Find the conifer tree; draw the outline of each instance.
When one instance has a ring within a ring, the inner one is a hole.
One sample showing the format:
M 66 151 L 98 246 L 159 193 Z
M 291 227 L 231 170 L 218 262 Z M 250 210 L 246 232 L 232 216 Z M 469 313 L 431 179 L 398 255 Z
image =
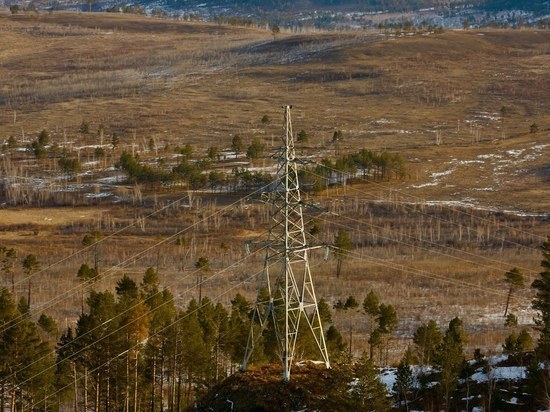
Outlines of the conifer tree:
M 103 238 L 103 234 L 97 230 L 87 234 L 83 238 L 81 243 L 85 247 L 91 247 L 93 256 L 94 264 L 94 268 L 97 274 L 99 274 L 100 252 L 100 242 Z
M 28 285 L 27 298 L 26 302 L 30 309 L 31 304 L 32 292 L 32 278 L 35 272 L 40 271 L 40 265 L 35 255 L 29 254 L 23 259 L 22 264 L 24 271 L 25 276 L 28 280 Z
M 77 411 L 79 408 L 79 392 L 78 383 L 79 375 L 77 371 L 77 365 L 75 359 L 75 350 L 73 329 L 69 327 L 60 337 L 56 351 L 56 359 L 55 386 L 59 402 L 67 402 L 72 400 L 73 410 Z
M 540 332 L 536 353 L 539 359 L 544 362 L 548 366 L 550 363 L 550 238 L 549 236 L 542 246 L 543 259 L 541 265 L 543 270 L 539 273 L 539 277 L 533 281 L 532 286 L 537 292 L 533 301 L 533 308 L 538 311 L 538 315 L 534 322 Z
M 379 300 L 378 296 L 374 293 L 372 288 L 365 298 L 363 302 L 363 309 L 365 313 L 369 318 L 369 334 L 374 330 L 374 322 L 379 313 Z
M 237 134 L 233 136 L 231 143 L 231 148 L 235 153 L 235 158 L 237 158 L 240 152 L 242 152 L 244 145 L 242 138 Z
M 346 350 L 346 346 L 341 334 L 335 326 L 331 325 L 328 329 L 326 333 L 326 341 L 327 349 L 329 353 L 331 359 L 335 358 L 339 355 Z
M 116 305 L 116 312 L 122 314 L 119 321 L 120 328 L 122 333 L 117 336 L 121 341 L 122 352 L 126 354 L 126 386 L 125 391 L 126 409 L 131 408 L 135 411 L 140 402 L 138 394 L 141 372 L 139 368 L 139 359 L 141 358 L 145 343 L 149 335 L 150 322 L 149 309 L 140 295 L 136 283 L 125 274 L 117 283 L 116 290 L 118 297 L 118 301 Z M 111 370 L 107 370 L 107 379 L 110 379 Z
M 456 389 L 458 383 L 458 379 L 464 362 L 463 346 L 465 342 L 465 337 L 462 325 L 462 321 L 458 318 L 453 318 L 450 322 L 442 341 L 438 346 L 434 355 L 434 362 L 438 369 L 439 381 L 441 390 L 446 406 L 446 410 L 450 410 L 450 393 Z
M 318 309 L 320 318 L 323 325 L 325 329 L 326 329 L 328 325 L 332 323 L 332 315 L 330 307 L 326 300 L 323 298 L 321 298 L 318 303 Z
M 345 258 L 353 248 L 353 244 L 349 235 L 345 230 L 339 230 L 335 238 L 334 242 L 335 254 L 337 259 L 336 276 L 339 279 L 341 272 L 343 264 Z
M 199 292 L 198 297 L 198 301 L 202 303 L 202 286 L 204 282 L 205 274 L 209 271 L 210 265 L 208 258 L 201 256 L 194 265 L 197 270 L 197 284 Z
M 504 313 L 505 319 L 507 316 L 510 300 L 513 292 L 517 289 L 524 288 L 524 277 L 522 272 L 517 268 L 515 267 L 509 271 L 505 273 L 505 282 L 510 285 L 509 291 L 507 297 L 506 305 Z
M 81 282 L 82 286 L 82 290 L 81 292 L 82 296 L 81 301 L 81 309 L 82 313 L 84 312 L 85 300 L 85 294 L 86 286 L 90 280 L 95 280 L 98 276 L 97 270 L 84 263 L 80 267 L 77 273 L 77 276 Z
M 359 305 L 356 299 L 351 295 L 344 301 L 338 300 L 334 306 L 335 310 L 342 310 L 348 312 L 349 317 L 348 318 L 349 342 L 349 353 L 353 354 L 352 348 L 353 336 L 353 327 L 352 316 L 353 312 Z
M 528 374 L 531 385 L 535 403 L 546 409 L 550 409 L 550 235 L 542 246 L 543 259 L 541 262 L 542 270 L 539 274 L 538 278 L 534 280 L 531 286 L 535 289 L 536 293 L 532 306 L 538 313 L 535 319 L 535 324 L 540 333 L 535 351 L 535 358 L 528 370 Z
M 427 324 L 421 324 L 413 335 L 413 341 L 417 348 L 419 355 L 421 364 L 426 365 L 430 365 L 437 348 L 442 342 L 443 336 L 439 328 L 434 320 L 430 320 Z
M 17 258 L 17 252 L 12 248 L 0 247 L 0 253 L 2 266 L 2 270 L 6 276 L 6 277 L 10 279 L 11 283 L 11 290 L 12 296 L 15 292 L 15 262 Z
M 527 330 L 522 329 L 519 334 L 513 332 L 505 339 L 505 343 L 503 345 L 503 352 L 510 355 L 512 357 L 521 365 L 523 365 L 523 358 L 526 351 L 532 350 L 533 344 L 533 340 Z
M 113 370 L 126 371 L 126 364 L 122 358 L 110 359 L 114 356 L 123 352 L 123 348 L 126 338 L 123 332 L 118 334 L 121 318 L 117 317 L 118 309 L 114 294 L 108 291 L 102 292 L 91 291 L 87 300 L 89 313 L 82 313 L 77 321 L 74 349 L 76 354 L 74 358 L 76 362 L 82 388 L 82 405 L 85 410 L 93 405 L 97 409 L 102 402 L 110 406 L 110 401 L 114 398 L 119 399 L 115 407 L 128 406 L 130 395 L 125 385 L 127 374 L 122 373 L 114 388 L 109 375 Z
M 241 364 L 244 358 L 246 345 L 250 328 L 250 317 L 252 309 L 252 305 L 242 294 L 237 294 L 233 300 L 231 300 L 231 313 L 229 321 L 230 329 L 230 346 L 229 350 L 232 363 L 235 364 Z M 256 347 L 253 354 L 253 356 L 256 352 Z
M 183 402 L 183 409 L 190 407 L 195 396 L 195 389 L 201 390 L 204 386 L 204 379 L 207 373 L 208 362 L 210 358 L 209 350 L 204 339 L 204 335 L 199 318 L 199 307 L 194 298 L 189 304 L 186 311 L 179 315 L 179 333 L 181 337 L 181 350 L 178 354 L 178 361 L 179 374 L 178 378 L 185 382 L 185 392 L 183 398 L 178 400 Z
M 355 384 L 351 387 L 351 396 L 356 410 L 367 411 L 383 411 L 389 409 L 391 405 L 387 395 L 387 391 L 385 385 L 379 380 L 379 371 L 374 367 L 374 362 L 364 353 L 354 367 L 356 380 Z
M 47 342 L 42 340 L 36 324 L 24 313 L 16 305 L 7 289 L 3 288 L 0 291 L 0 349 L 0 378 L 7 387 L 10 410 L 48 410 L 48 398 L 53 389 L 54 377 L 54 362 L 53 351 Z M 7 403 L 6 395 L 2 392 L 3 402 L 2 407 Z
M 396 371 L 396 378 L 393 387 L 393 391 L 397 394 L 400 405 L 404 405 L 406 411 L 410 410 L 408 405 L 411 392 L 412 392 L 414 380 L 412 370 L 405 357 L 400 361 Z
M 175 324 L 176 314 L 173 295 L 166 289 L 159 291 L 159 274 L 152 268 L 148 268 L 145 272 L 140 289 L 141 298 L 149 310 L 149 335 L 144 351 L 144 366 L 142 379 L 144 383 L 144 390 L 148 398 L 146 404 L 154 411 L 158 410 L 160 406 L 168 403 L 169 408 L 173 408 L 175 400 L 177 386 L 176 365 L 176 354 L 178 347 L 177 325 Z M 168 400 L 164 398 L 165 392 L 168 392 Z
M 379 309 L 379 314 L 377 319 L 378 323 L 378 328 L 383 336 L 385 341 L 386 351 L 385 364 L 389 363 L 388 362 L 389 348 L 389 343 L 393 332 L 398 324 L 398 317 L 395 308 L 391 305 L 380 304 Z

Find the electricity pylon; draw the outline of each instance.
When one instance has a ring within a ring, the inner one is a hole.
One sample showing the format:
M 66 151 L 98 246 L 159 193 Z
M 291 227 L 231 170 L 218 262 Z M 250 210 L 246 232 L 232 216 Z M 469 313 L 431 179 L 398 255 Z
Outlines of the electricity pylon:
M 284 128 L 283 143 L 278 160 L 277 178 L 267 198 L 273 209 L 272 216 L 274 223 L 269 232 L 263 271 L 264 286 L 259 290 L 247 343 L 242 369 L 246 369 L 254 348 L 269 322 L 273 323 L 283 366 L 283 379 L 288 382 L 296 351 L 297 334 L 306 331 L 312 334 L 322 360 L 329 369 L 329 359 L 308 259 L 308 251 L 314 248 L 307 245 L 303 220 L 302 206 L 290 113 L 291 106 L 284 106 Z M 300 329 L 301 322 L 306 322 L 307 328 Z

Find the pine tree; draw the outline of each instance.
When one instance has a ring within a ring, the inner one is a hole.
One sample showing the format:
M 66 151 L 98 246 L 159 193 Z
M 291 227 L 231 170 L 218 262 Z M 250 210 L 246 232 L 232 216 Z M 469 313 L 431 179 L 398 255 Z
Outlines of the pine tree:
M 99 231 L 94 231 L 85 235 L 81 242 L 84 247 L 92 249 L 93 258 L 94 262 L 94 268 L 97 274 L 99 274 L 100 252 L 100 242 L 103 238 L 103 234 Z
M 40 327 L 46 334 L 55 339 L 57 339 L 58 331 L 57 325 L 55 321 L 52 317 L 42 313 L 37 322 Z
M 537 328 L 540 332 L 538 343 L 536 350 L 537 357 L 544 362 L 547 367 L 550 363 L 550 236 L 542 245 L 543 260 L 540 262 L 543 269 L 539 274 L 539 277 L 533 281 L 532 286 L 536 291 L 536 294 L 532 304 L 534 309 L 538 311 L 538 315 L 535 321 Z
M 179 334 L 181 337 L 181 350 L 178 355 L 179 379 L 186 383 L 185 393 L 183 397 L 184 403 L 184 409 L 190 407 L 195 396 L 195 390 L 201 390 L 204 386 L 204 379 L 207 373 L 210 356 L 210 352 L 204 339 L 204 334 L 200 322 L 198 313 L 199 309 L 197 302 L 193 299 L 189 304 L 186 311 L 179 315 Z
M 414 378 L 413 375 L 412 370 L 406 359 L 402 359 L 399 364 L 396 371 L 396 378 L 393 387 L 393 391 L 397 394 L 399 401 L 400 405 L 404 405 L 406 411 L 410 410 L 408 405 L 410 396 L 413 389 Z
M 99 292 L 91 291 L 87 300 L 89 313 L 82 313 L 77 321 L 74 349 L 75 354 L 74 359 L 76 363 L 80 381 L 83 385 L 81 399 L 84 410 L 92 406 L 98 408 L 101 403 L 109 404 L 117 398 L 116 407 L 128 406 L 129 395 L 126 385 L 127 375 L 123 371 L 127 371 L 125 359 L 121 358 L 112 359 L 112 357 L 123 352 L 126 339 L 124 329 L 119 329 L 121 325 L 121 317 L 117 316 L 119 308 L 112 292 Z M 114 386 L 110 375 L 118 370 L 116 383 Z
M 353 354 L 352 348 L 353 336 L 353 326 L 352 315 L 354 311 L 359 305 L 356 299 L 351 295 L 344 301 L 338 300 L 334 306 L 335 310 L 342 310 L 348 312 L 349 317 L 348 318 L 349 342 L 349 353 Z
M 229 351 L 232 363 L 234 364 L 241 364 L 244 358 L 246 345 L 250 328 L 250 317 L 252 309 L 252 304 L 245 297 L 238 293 L 232 301 L 231 299 L 231 313 L 229 321 L 230 329 L 230 346 Z M 256 347 L 253 354 L 253 356 L 256 352 Z
M 326 330 L 327 325 L 331 324 L 332 322 L 332 315 L 331 310 L 329 305 L 324 298 L 321 298 L 318 303 L 318 308 L 319 314 L 321 321 L 325 328 Z
M 331 359 L 335 358 L 344 351 L 346 350 L 346 345 L 341 334 L 335 326 L 331 325 L 328 329 L 326 333 L 326 341 L 327 349 L 329 353 Z
M 445 401 L 446 410 L 450 410 L 450 393 L 456 389 L 464 360 L 463 346 L 465 342 L 464 332 L 462 328 L 462 321 L 458 318 L 453 318 L 450 322 L 447 330 L 444 335 L 443 340 L 438 346 L 434 356 L 434 362 L 438 369 L 440 387 Z
M 6 276 L 6 277 L 10 279 L 11 283 L 11 293 L 14 294 L 15 292 L 15 262 L 17 258 L 17 252 L 12 248 L 0 247 L 0 253 L 2 266 L 2 270 Z
M 177 325 L 174 324 L 176 317 L 173 295 L 166 289 L 159 291 L 159 275 L 153 268 L 147 268 L 140 289 L 140 295 L 149 310 L 150 323 L 149 328 L 149 338 L 144 349 L 143 388 L 148 398 L 147 403 L 152 411 L 158 410 L 157 406 L 165 404 L 164 394 L 168 391 L 168 405 L 173 411 L 177 386 L 176 359 L 178 347 Z
M 195 265 L 197 277 L 197 284 L 199 292 L 198 297 L 198 301 L 202 303 L 202 286 L 205 280 L 204 278 L 206 273 L 209 271 L 210 265 L 208 258 L 202 256 L 196 261 Z
M 242 153 L 243 146 L 244 144 L 241 137 L 237 134 L 233 136 L 231 144 L 231 148 L 235 153 L 235 157 L 236 159 L 241 151 Z
M 523 365 L 523 359 L 525 352 L 531 350 L 533 346 L 533 340 L 527 330 L 523 329 L 519 334 L 513 332 L 505 339 L 505 343 L 503 345 L 503 352 L 513 357 L 518 364 Z
M 368 411 L 383 411 L 389 409 L 391 404 L 387 396 L 387 391 L 385 385 L 379 380 L 379 371 L 375 368 L 374 364 L 364 352 L 363 355 L 354 367 L 355 371 L 356 380 L 350 391 L 353 402 L 355 406 L 355 410 Z
M 507 316 L 510 300 L 513 292 L 517 289 L 524 288 L 524 277 L 522 272 L 517 268 L 515 267 L 509 271 L 505 273 L 505 282 L 510 285 L 509 291 L 507 297 L 506 305 L 504 313 L 505 319 Z
M 17 308 L 11 294 L 3 287 L 0 291 L 0 336 L 0 377 L 9 390 L 8 396 L 11 410 L 15 410 L 16 406 L 18 410 L 48 410 L 48 398 L 53 390 L 54 376 L 54 362 L 53 351 L 46 341 L 42 341 L 36 324 L 19 308 L 25 308 L 26 304 Z
M 40 271 L 40 265 L 35 255 L 29 254 L 23 259 L 22 264 L 24 270 L 25 276 L 28 280 L 28 285 L 27 298 L 26 302 L 30 309 L 31 304 L 32 292 L 32 278 L 35 272 Z
M 540 333 L 535 351 L 535 359 L 529 367 L 528 372 L 529 379 L 533 390 L 533 395 L 536 404 L 540 404 L 543 408 L 550 409 L 550 235 L 542 246 L 543 259 L 541 262 L 542 270 L 539 274 L 538 278 L 534 280 L 531 286 L 536 290 L 536 294 L 532 304 L 533 308 L 539 313 L 535 319 L 535 324 Z
M 80 267 L 77 273 L 77 276 L 81 282 L 82 288 L 81 295 L 82 293 L 81 304 L 81 309 L 82 313 L 84 312 L 85 300 L 85 293 L 86 287 L 89 281 L 98 279 L 98 273 L 96 269 L 91 267 L 84 263 Z
M 118 319 L 120 332 L 116 331 L 113 338 L 117 338 L 122 347 L 122 352 L 126 354 L 126 373 L 124 378 L 126 382 L 125 393 L 125 403 L 126 407 L 135 410 L 141 402 L 140 377 L 142 373 L 140 366 L 140 359 L 143 359 L 144 347 L 149 335 L 150 325 L 150 311 L 148 306 L 144 302 L 136 283 L 125 274 L 117 283 L 115 288 L 118 298 L 116 305 L 116 312 L 122 315 Z M 106 384 L 109 385 L 114 372 L 107 365 L 106 378 Z M 106 403 L 111 401 L 107 395 Z
M 368 342 L 370 347 L 370 359 L 374 359 L 374 353 L 375 349 L 379 348 L 379 363 L 382 363 L 382 352 L 381 348 L 382 342 L 382 334 L 379 328 L 376 328 L 370 335 Z
M 430 365 L 437 347 L 442 343 L 443 336 L 439 328 L 434 320 L 430 320 L 427 324 L 421 324 L 413 335 L 413 341 L 417 348 L 422 365 Z
M 388 363 L 389 347 L 389 343 L 393 332 L 397 326 L 398 322 L 398 317 L 395 308 L 391 305 L 380 304 L 379 309 L 379 313 L 377 318 L 378 324 L 378 328 L 384 338 L 386 349 L 385 365 Z
M 376 318 L 379 313 L 379 299 L 377 295 L 371 289 L 365 298 L 363 302 L 363 309 L 369 320 L 369 324 L 368 331 L 371 338 L 375 328 L 375 324 Z M 371 343 L 371 339 L 369 339 L 370 351 L 370 356 L 372 360 L 374 352 L 374 348 Z M 376 341 L 376 338 L 372 341 Z
M 345 230 L 339 230 L 335 238 L 334 243 L 335 253 L 337 260 L 336 277 L 339 278 L 340 276 L 343 264 L 345 258 L 353 248 L 353 244 L 349 235 Z
M 73 328 L 68 328 L 60 337 L 56 350 L 56 360 L 55 387 L 58 394 L 58 399 L 61 404 L 72 400 L 73 406 L 73 410 L 77 411 L 79 407 L 79 397 L 77 365 L 75 359 L 75 350 Z

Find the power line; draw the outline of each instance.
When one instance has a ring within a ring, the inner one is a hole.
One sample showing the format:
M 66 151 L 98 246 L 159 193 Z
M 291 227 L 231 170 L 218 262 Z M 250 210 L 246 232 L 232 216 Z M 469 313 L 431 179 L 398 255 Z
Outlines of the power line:
M 173 300 L 166 301 L 144 314 L 134 319 L 130 322 L 86 345 L 76 352 L 70 355 L 72 358 L 96 344 L 114 334 L 122 330 L 129 325 L 153 313 L 173 301 Z M 141 303 L 136 303 L 136 304 L 128 308 L 103 322 L 92 329 L 85 332 L 84 334 L 76 336 L 74 340 L 64 345 L 57 347 L 57 350 L 62 349 L 80 339 L 84 338 L 100 328 L 108 324 L 116 319 L 138 307 Z M 204 280 L 199 284 L 203 284 L 232 268 L 241 264 L 251 256 L 253 256 L 263 249 L 259 249 L 252 254 L 245 257 L 229 266 L 224 268 L 216 273 L 216 274 Z M 48 354 L 23 367 L 5 378 L 6 380 L 13 376 L 17 375 L 36 363 L 48 357 Z M 184 294 L 194 289 L 200 285 L 196 284 L 183 292 Z M 160 290 L 156 293 L 146 299 L 149 299 L 160 295 L 164 292 Z M 38 374 L 20 383 L 22 385 L 40 375 Z M 58 360 L 56 363 L 48 368 L 39 373 L 42 373 L 58 365 Z M 200 270 L 200 268 L 185 277 L 184 279 L 189 277 Z
M 370 180 L 369 183 L 383 188 L 391 192 L 394 192 L 400 195 L 409 197 L 417 200 L 421 202 L 421 204 L 427 204 L 426 200 L 417 196 L 405 193 L 399 190 L 390 187 L 381 183 Z M 485 217 L 478 216 L 472 213 L 466 212 L 460 209 L 453 209 L 453 211 L 466 216 L 483 221 L 487 223 L 493 223 Z M 509 226 L 505 224 L 499 225 L 511 230 L 544 240 L 546 240 L 544 236 L 539 235 Z M 315 164 L 335 173 L 341 174 L 343 172 L 322 163 L 316 162 Z M 510 244 L 522 247 L 534 249 L 531 247 L 514 242 L 501 237 L 497 237 L 498 239 Z M 353 186 L 346 186 L 346 188 L 364 195 L 368 195 L 368 193 Z M 457 225 L 457 223 L 444 219 L 438 216 L 435 216 L 436 219 L 453 225 Z M 410 207 L 410 204 L 402 202 L 397 203 L 406 207 Z M 325 179 L 327 178 L 316 173 L 311 174 L 315 176 Z M 415 211 L 416 212 L 433 218 L 434 216 L 421 212 Z M 451 207 L 443 204 L 438 207 Z M 472 229 L 476 232 L 479 232 L 475 229 Z
M 167 243 L 183 233 L 215 216 L 224 212 L 237 205 L 243 201 L 259 193 L 270 185 L 266 185 L 224 207 L 211 214 L 200 219 L 185 228 L 166 238 L 157 242 L 153 245 L 133 255 L 114 266 L 106 270 L 102 275 L 109 275 L 115 273 L 119 269 L 128 265 L 137 259 L 143 258 L 145 254 L 163 244 Z M 22 321 L 26 316 L 31 315 L 49 308 L 68 297 L 78 289 L 85 286 L 87 287 L 94 283 L 94 279 L 89 279 L 80 285 L 66 291 L 39 306 L 34 308 L 14 319 L 0 332 L 3 332 L 19 324 L 18 321 Z M 54 266 L 65 261 L 66 257 L 54 264 L 49 267 Z M 159 212 L 157 211 L 147 217 L 149 217 Z M 180 200 L 171 203 L 172 206 Z M 126 226 L 130 227 L 134 224 Z
M 176 319 L 175 321 L 164 327 L 148 338 L 162 334 L 170 328 L 177 324 L 177 323 L 201 310 L 206 305 L 199 302 L 198 307 L 192 311 Z M 96 372 L 114 360 L 128 352 L 137 348 L 143 344 L 139 342 L 115 356 L 112 357 L 104 363 L 89 371 L 91 373 Z M 241 285 L 258 276 L 262 272 L 260 271 L 249 276 L 237 284 L 231 287 L 225 291 L 217 295 L 214 299 L 219 299 Z M 83 377 L 79 377 L 72 382 L 45 397 L 42 401 L 44 402 L 53 396 L 73 385 L 75 380 L 81 380 Z M 33 376 L 31 379 L 40 375 L 40 373 Z
M 418 248 L 426 251 L 436 253 L 446 257 L 463 261 L 469 263 L 476 264 L 476 263 L 483 267 L 501 271 L 505 271 L 508 269 L 478 263 L 473 261 L 436 250 L 427 248 L 422 246 L 409 243 L 396 239 L 389 238 L 383 235 L 378 234 L 377 236 L 381 238 L 386 239 L 392 242 Z M 497 260 L 458 249 L 419 239 L 409 235 L 404 235 L 409 238 L 435 246 L 465 254 L 492 262 L 501 263 Z M 340 223 L 320 217 L 318 217 L 319 220 L 354 231 L 370 235 L 356 226 L 352 227 Z M 380 229 L 384 229 L 382 227 L 357 219 L 337 214 L 336 215 L 350 221 L 364 224 L 370 227 L 375 227 Z M 525 271 L 536 273 L 536 271 L 529 268 L 517 267 Z M 529 278 L 534 276 L 525 275 Z M 503 266 L 506 263 L 502 263 Z

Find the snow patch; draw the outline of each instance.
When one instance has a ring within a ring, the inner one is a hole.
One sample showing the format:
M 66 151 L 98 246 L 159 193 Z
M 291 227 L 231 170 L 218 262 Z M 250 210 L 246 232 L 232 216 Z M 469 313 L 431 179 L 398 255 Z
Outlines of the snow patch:
M 435 172 L 430 174 L 430 177 L 436 179 L 440 177 L 451 175 L 454 171 L 454 169 L 448 169 L 448 170 L 441 172 Z
M 496 367 L 490 370 L 488 374 L 483 371 L 479 371 L 475 373 L 471 376 L 471 379 L 476 382 L 479 383 L 487 382 L 490 378 L 497 381 L 502 380 L 517 380 L 524 379 L 526 375 L 526 367 L 520 366 L 510 366 L 506 367 Z
M 521 155 L 525 150 L 526 149 L 519 149 L 515 150 L 510 150 L 506 151 L 506 155 L 507 154 L 511 156 L 517 157 Z
M 502 157 L 502 155 L 494 154 L 484 154 L 476 156 L 478 157 L 476 158 L 480 159 L 501 159 Z

